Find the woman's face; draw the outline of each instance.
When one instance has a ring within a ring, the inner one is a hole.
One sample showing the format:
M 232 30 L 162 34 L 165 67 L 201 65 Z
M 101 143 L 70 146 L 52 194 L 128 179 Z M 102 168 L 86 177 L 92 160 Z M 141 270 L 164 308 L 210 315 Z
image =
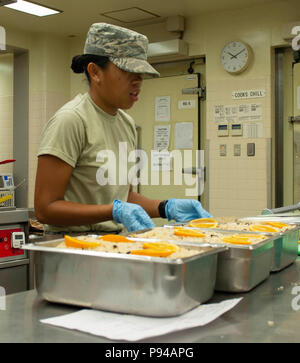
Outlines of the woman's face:
M 110 61 L 104 69 L 98 68 L 99 80 L 92 83 L 91 91 L 93 91 L 94 101 L 106 112 L 113 115 L 117 112 L 118 108 L 127 110 L 133 106 L 134 102 L 138 101 L 138 96 L 140 92 L 142 83 L 142 75 L 137 73 L 132 73 L 121 70 Z

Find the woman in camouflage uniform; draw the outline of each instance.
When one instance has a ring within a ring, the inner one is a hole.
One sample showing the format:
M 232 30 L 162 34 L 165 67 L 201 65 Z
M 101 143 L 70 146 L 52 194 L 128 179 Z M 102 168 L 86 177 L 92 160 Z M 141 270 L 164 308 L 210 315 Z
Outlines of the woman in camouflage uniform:
M 136 131 L 134 121 L 124 110 L 129 109 L 138 100 L 144 73 L 156 77 L 160 75 L 147 61 L 147 52 L 148 40 L 145 36 L 130 30 L 109 24 L 99 23 L 92 25 L 88 32 L 83 55 L 74 57 L 71 67 L 75 73 L 85 73 L 89 83 L 89 92 L 77 96 L 57 111 L 45 126 L 38 155 L 35 196 L 35 210 L 38 220 L 43 223 L 46 232 L 119 232 L 124 227 L 129 231 L 154 227 L 151 218 L 162 217 L 178 221 L 210 216 L 197 200 L 172 199 L 168 201 L 152 200 L 132 191 L 128 178 L 118 180 L 110 169 L 121 172 L 127 161 L 127 155 L 136 149 Z

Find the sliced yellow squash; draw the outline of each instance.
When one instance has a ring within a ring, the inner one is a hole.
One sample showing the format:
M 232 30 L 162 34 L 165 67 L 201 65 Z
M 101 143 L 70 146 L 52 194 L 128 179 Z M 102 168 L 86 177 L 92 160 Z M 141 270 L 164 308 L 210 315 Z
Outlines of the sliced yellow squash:
M 198 231 L 184 228 L 176 227 L 174 229 L 174 234 L 178 236 L 191 237 L 205 237 L 205 234 L 202 233 Z
M 261 224 L 257 225 L 251 225 L 249 228 L 250 231 L 257 232 L 264 232 L 275 233 L 279 231 L 279 229 L 274 227 L 273 227 L 266 225 Z
M 190 221 L 188 225 L 191 227 L 204 228 L 215 228 L 218 226 L 218 222 L 213 218 L 201 218 L 197 219 Z
M 100 242 L 92 241 L 81 240 L 67 235 L 64 236 L 65 243 L 67 247 L 84 249 L 95 248 L 101 246 L 101 244 Z

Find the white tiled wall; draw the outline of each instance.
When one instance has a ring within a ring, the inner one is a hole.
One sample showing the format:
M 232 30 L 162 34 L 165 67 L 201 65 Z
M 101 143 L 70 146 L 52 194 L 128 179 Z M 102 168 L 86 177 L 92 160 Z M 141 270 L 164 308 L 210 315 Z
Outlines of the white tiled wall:
M 236 100 L 232 99 L 232 92 L 238 90 L 261 89 L 265 89 L 268 96 L 270 89 L 267 79 L 251 80 L 243 80 L 236 79 L 227 81 L 208 82 L 207 87 L 208 92 L 207 97 L 207 135 L 210 147 L 209 154 L 209 208 L 211 213 L 215 216 L 235 216 L 240 217 L 260 214 L 263 209 L 267 207 L 270 194 L 269 173 L 269 165 L 271 158 L 269 148 L 271 128 L 270 123 L 270 106 L 268 102 L 269 97 L 241 100 Z M 222 105 L 229 105 L 251 103 L 255 103 L 253 102 L 262 104 L 262 114 L 263 134 L 262 138 L 249 139 L 242 136 L 233 136 L 217 137 L 217 124 L 214 119 L 214 106 L 219 104 Z M 247 143 L 255 143 L 255 156 L 247 156 Z M 241 156 L 234 156 L 234 144 L 239 144 L 241 147 Z M 220 156 L 220 144 L 226 144 L 226 156 Z
M 0 161 L 8 159 L 12 159 L 13 155 L 13 96 L 11 95 L 0 96 L 0 123 L 1 127 L 0 138 Z M 4 164 L 0 166 L 0 173 L 12 173 L 13 169 L 13 164 Z
M 9 54 L 2 54 L 0 57 L 0 161 L 13 158 L 13 80 L 12 76 L 13 72 L 13 56 Z M 0 166 L 0 173 L 13 173 L 13 164 L 4 164 Z
M 28 188 L 29 207 L 33 207 L 34 201 L 34 190 L 37 160 L 37 155 L 41 139 L 42 130 L 47 121 L 51 118 L 58 109 L 69 100 L 69 94 L 54 92 L 39 92 L 35 93 L 31 93 L 29 97 L 29 167 L 29 177 Z

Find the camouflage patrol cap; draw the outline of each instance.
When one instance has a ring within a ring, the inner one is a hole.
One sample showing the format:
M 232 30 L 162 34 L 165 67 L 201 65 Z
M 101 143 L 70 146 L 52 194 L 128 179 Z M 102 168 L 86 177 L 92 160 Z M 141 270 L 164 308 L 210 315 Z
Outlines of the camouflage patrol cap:
M 147 62 L 147 57 L 148 41 L 147 37 L 134 31 L 115 25 L 104 23 L 94 23 L 90 28 L 88 32 L 84 49 L 84 54 L 92 54 L 106 57 L 119 68 L 125 71 L 135 73 L 148 74 L 158 78 L 160 74 Z

